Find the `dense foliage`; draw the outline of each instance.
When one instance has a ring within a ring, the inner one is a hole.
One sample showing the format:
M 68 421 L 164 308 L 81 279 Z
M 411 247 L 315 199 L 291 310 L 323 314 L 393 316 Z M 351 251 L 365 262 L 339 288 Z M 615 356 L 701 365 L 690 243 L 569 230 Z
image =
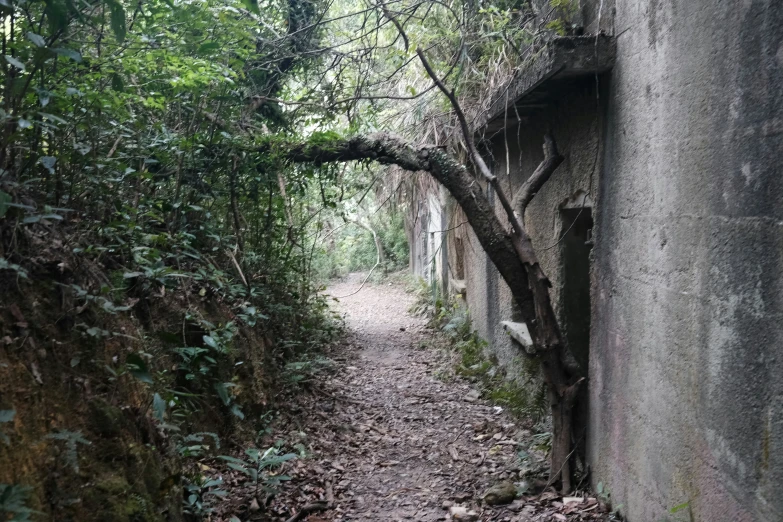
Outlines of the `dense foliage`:
M 403 269 L 408 266 L 409 252 L 405 220 L 408 206 L 400 190 L 400 184 L 390 188 L 377 178 L 385 172 L 376 170 L 374 177 L 368 177 L 366 171 L 344 168 L 338 175 L 338 185 L 340 192 L 334 205 L 326 204 L 319 217 L 310 228 L 315 246 L 311 265 L 313 278 L 322 282 L 354 272 L 373 270 L 373 275 L 378 276 Z M 311 190 L 310 198 L 317 202 L 322 196 L 319 187 Z M 330 189 L 324 188 L 324 193 Z
M 491 5 L 390 1 L 384 4 L 293 0 L 155 0 L 0 0 L 2 24 L 0 135 L 0 293 L 5 306 L 0 317 L 0 518 L 25 521 L 39 511 L 75 518 L 155 520 L 184 513 L 194 519 L 210 514 L 210 498 L 221 494 L 220 484 L 205 478 L 189 459 L 219 454 L 221 437 L 231 435 L 243 418 L 264 416 L 274 385 L 300 382 L 323 364 L 312 353 L 336 332 L 316 281 L 373 266 L 382 254 L 381 270 L 394 270 L 408 263 L 405 192 L 410 183 L 377 166 L 291 165 L 280 153 L 280 143 L 306 139 L 317 145 L 357 131 L 398 130 L 417 140 L 442 141 L 461 153 L 450 110 L 412 56 L 414 48 L 424 48 L 438 72 L 466 100 L 478 100 L 468 111 L 478 115 L 489 91 L 510 78 L 524 57 L 513 54 L 537 36 L 526 2 L 497 2 Z M 256 485 L 272 486 L 282 480 L 267 471 L 294 455 L 279 446 L 222 458 Z M 571 1 L 558 1 L 556 7 L 571 9 Z
M 258 5 L 229 1 L 77 2 L 49 0 L 0 2 L 3 23 L 0 169 L 0 292 L 7 307 L 1 321 L 4 349 L 1 371 L 0 519 L 25 520 L 37 511 L 108 520 L 121 516 L 156 521 L 161 512 L 176 513 L 180 462 L 219 452 L 221 437 L 229 435 L 248 414 L 263 412 L 274 387 L 297 382 L 315 367 L 310 353 L 332 337 L 336 329 L 310 276 L 311 244 L 308 238 L 307 188 L 317 169 L 289 167 L 257 146 L 273 132 L 290 135 L 292 127 L 276 105 L 257 103 L 256 95 L 279 93 L 287 73 L 307 62 L 292 53 L 308 43 L 280 37 L 291 30 L 290 4 L 269 2 L 261 19 Z M 209 498 L 219 494 L 219 486 L 185 464 L 185 513 L 197 518 L 209 512 Z M 241 469 L 254 470 L 256 483 L 266 480 L 266 470 L 281 461 L 277 449 L 248 454 L 255 464 Z M 166 495 L 130 479 L 138 473 L 147 481 L 168 480 Z M 88 495 L 79 488 L 84 479 L 94 484 Z M 39 384 L 44 390 L 35 401 L 28 399 Z M 154 452 L 163 452 L 165 465 L 159 466 Z M 54 408 L 64 413 L 56 418 L 45 413 Z M 36 368 L 31 381 L 25 368 Z

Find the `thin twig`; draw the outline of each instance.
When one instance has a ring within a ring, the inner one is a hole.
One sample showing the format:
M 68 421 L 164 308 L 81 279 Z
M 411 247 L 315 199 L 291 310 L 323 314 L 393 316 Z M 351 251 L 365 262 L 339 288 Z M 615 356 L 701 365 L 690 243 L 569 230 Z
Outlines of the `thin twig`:
M 226 251 L 233 263 L 238 272 L 238 273 L 246 287 L 251 288 L 239 264 L 234 255 L 231 251 L 227 249 Z
M 304 506 L 293 516 L 286 520 L 286 522 L 296 522 L 302 519 L 307 515 L 315 512 L 322 511 L 328 509 L 327 503 L 319 501 L 308 504 Z
M 327 480 L 325 485 L 325 489 L 327 502 L 327 508 L 330 509 L 334 507 L 335 501 L 333 487 L 331 480 Z
M 377 262 L 372 268 L 360 286 L 355 292 L 342 296 L 336 296 L 333 298 L 337 299 L 341 299 L 349 297 L 354 295 L 361 291 L 364 286 L 377 266 L 381 263 Z

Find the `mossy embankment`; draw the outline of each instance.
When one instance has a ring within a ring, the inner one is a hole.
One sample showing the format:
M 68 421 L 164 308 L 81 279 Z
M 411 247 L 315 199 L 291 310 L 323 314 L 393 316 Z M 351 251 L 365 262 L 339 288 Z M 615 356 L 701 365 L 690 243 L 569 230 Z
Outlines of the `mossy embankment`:
M 7 422 L 0 423 L 0 480 L 7 498 L 0 502 L 0 515 L 46 520 L 155 521 L 196 519 L 195 508 L 183 510 L 183 488 L 203 483 L 198 460 L 222 442 L 224 450 L 255 435 L 259 417 L 269 408 L 283 380 L 283 366 L 331 339 L 337 331 L 321 302 L 299 295 L 282 285 L 258 283 L 252 289 L 223 285 L 215 278 L 194 278 L 197 263 L 176 269 L 181 276 L 156 281 L 125 268 L 116 255 L 79 255 L 78 240 L 66 233 L 42 226 L 21 231 L 14 255 L 18 269 L 0 270 L 0 408 Z

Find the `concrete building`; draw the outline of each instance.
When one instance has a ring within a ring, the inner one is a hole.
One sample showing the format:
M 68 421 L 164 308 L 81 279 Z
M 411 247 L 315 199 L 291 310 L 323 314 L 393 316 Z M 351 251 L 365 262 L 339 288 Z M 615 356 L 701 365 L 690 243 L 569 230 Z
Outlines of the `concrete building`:
M 584 27 L 586 36 L 553 40 L 478 126 L 494 170 L 512 193 L 541 162 L 543 133 L 552 131 L 566 159 L 530 205 L 524 219 L 553 287 L 553 297 L 576 367 L 589 378 L 579 409 L 585 432 L 585 453 L 593 486 L 601 483 L 631 522 L 685 520 L 669 510 L 687 502 L 693 521 L 783 521 L 783 376 L 783 44 L 783 3 L 779 0 L 583 0 L 573 22 Z M 522 351 L 503 330 L 502 321 L 516 320 L 509 291 L 465 224 L 435 237 L 463 220 L 446 195 L 433 190 L 418 200 L 427 207 L 426 241 L 411 242 L 416 271 L 464 293 L 475 326 L 497 359 L 514 374 Z

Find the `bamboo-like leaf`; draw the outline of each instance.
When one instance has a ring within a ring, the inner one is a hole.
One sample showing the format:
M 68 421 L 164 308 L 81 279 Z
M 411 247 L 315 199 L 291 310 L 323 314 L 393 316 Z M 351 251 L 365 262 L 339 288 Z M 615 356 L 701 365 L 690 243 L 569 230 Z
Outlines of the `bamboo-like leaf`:
M 27 32 L 26 36 L 30 41 L 38 47 L 46 47 L 46 41 L 44 37 L 38 34 L 30 32 Z
M 126 14 L 122 5 L 117 2 L 110 2 L 110 26 L 116 38 L 119 42 L 123 42 L 126 36 Z
M 20 61 L 14 57 L 9 55 L 5 55 L 4 57 L 7 62 L 18 69 L 19 69 L 23 71 L 26 69 L 25 64 Z

